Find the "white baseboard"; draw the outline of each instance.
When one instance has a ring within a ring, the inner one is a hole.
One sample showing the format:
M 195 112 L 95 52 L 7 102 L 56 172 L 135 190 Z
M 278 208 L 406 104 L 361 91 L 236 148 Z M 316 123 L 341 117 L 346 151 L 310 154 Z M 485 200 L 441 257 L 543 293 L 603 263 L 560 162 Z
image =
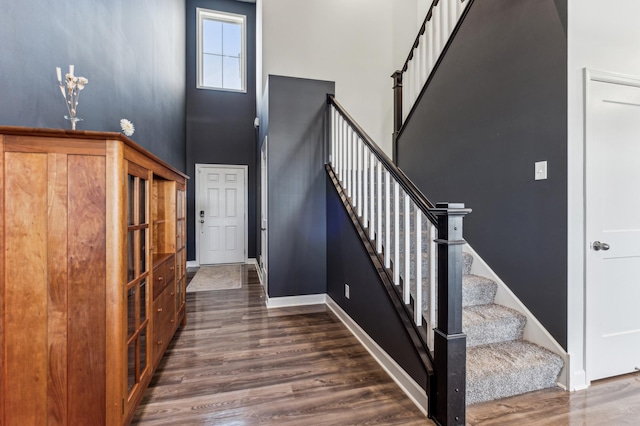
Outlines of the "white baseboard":
M 255 265 L 258 270 L 259 266 L 256 259 L 254 258 L 248 258 L 244 264 Z M 186 264 L 187 268 L 194 267 L 200 267 L 199 261 L 195 260 L 197 261 L 187 261 Z
M 310 305 L 326 304 L 326 294 L 314 294 L 312 295 L 293 296 L 283 297 L 274 297 L 270 298 L 267 296 L 266 304 L 267 308 L 275 308 Z
M 326 304 L 368 351 L 378 363 L 396 383 L 401 389 L 421 411 L 427 417 L 427 397 L 425 389 L 422 389 L 396 362 L 328 295 L 326 295 Z

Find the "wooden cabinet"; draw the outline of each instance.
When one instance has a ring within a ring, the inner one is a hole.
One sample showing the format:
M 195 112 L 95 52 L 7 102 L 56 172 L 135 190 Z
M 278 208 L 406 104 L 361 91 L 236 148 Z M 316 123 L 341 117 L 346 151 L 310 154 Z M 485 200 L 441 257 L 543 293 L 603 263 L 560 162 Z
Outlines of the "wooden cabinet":
M 185 194 L 187 177 L 119 133 L 112 133 L 0 127 L 0 323 L 0 424 L 119 425 L 129 423 L 158 363 L 178 326 L 186 323 L 185 290 Z

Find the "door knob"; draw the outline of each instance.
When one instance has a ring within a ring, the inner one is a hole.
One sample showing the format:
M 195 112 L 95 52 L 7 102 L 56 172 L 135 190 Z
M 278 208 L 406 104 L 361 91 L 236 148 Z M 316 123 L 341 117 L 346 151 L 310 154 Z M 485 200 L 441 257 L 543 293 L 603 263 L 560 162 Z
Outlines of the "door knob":
M 605 251 L 609 250 L 610 247 L 609 244 L 605 243 L 601 243 L 600 241 L 595 241 L 594 243 L 593 241 L 592 247 L 594 251 L 598 251 L 600 250 Z

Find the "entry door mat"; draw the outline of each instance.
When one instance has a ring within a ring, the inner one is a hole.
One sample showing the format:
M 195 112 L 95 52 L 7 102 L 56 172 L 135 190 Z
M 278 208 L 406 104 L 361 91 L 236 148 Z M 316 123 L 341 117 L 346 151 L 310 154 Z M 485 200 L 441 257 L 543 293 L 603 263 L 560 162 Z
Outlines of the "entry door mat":
M 233 265 L 201 266 L 196 274 L 189 284 L 186 290 L 188 292 L 237 289 L 242 288 L 242 266 L 238 264 Z

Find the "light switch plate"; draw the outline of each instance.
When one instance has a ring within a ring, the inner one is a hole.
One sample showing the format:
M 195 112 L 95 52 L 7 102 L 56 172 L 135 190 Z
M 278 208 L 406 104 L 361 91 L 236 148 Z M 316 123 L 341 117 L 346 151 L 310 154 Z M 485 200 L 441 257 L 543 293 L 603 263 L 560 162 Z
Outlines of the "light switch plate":
M 535 180 L 546 180 L 547 178 L 547 161 L 541 161 L 535 163 Z

